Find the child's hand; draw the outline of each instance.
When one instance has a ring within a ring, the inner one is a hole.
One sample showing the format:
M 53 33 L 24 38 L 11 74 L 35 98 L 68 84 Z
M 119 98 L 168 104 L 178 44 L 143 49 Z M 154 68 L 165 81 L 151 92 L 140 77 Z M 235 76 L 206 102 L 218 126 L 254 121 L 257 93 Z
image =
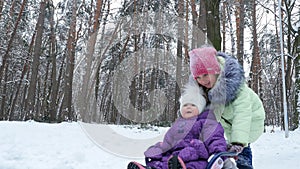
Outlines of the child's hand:
M 158 143 L 148 148 L 144 153 L 145 157 L 153 158 L 158 159 L 158 158 L 162 158 L 162 154 L 163 152 L 161 148 L 160 147 L 160 143 Z
M 192 139 L 189 143 L 190 145 L 185 147 L 185 148 L 181 150 L 178 156 L 179 156 L 185 161 L 194 160 L 198 160 L 196 159 L 201 158 L 205 159 L 208 158 L 209 155 L 205 146 L 202 141 L 201 141 L 198 139 Z
M 228 150 L 230 152 L 234 152 L 241 153 L 243 149 L 244 148 L 242 144 L 236 143 L 238 144 L 235 143 L 233 143 L 229 145 Z
M 180 157 L 181 157 L 182 160 L 186 162 L 189 161 L 197 160 L 199 157 L 199 156 L 197 152 L 194 148 L 190 147 L 186 147 L 180 151 L 178 155 Z

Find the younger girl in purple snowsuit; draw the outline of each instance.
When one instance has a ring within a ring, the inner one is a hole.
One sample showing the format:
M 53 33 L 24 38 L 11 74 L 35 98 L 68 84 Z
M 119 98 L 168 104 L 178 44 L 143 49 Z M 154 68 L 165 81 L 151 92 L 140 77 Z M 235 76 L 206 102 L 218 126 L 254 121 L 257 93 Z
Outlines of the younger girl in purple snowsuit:
M 160 169 L 177 168 L 177 164 L 173 164 L 175 156 L 177 162 L 189 169 L 205 169 L 207 165 L 207 161 L 209 157 L 219 152 L 226 151 L 227 147 L 224 135 L 224 131 L 220 123 L 217 122 L 213 112 L 209 110 L 204 110 L 206 105 L 206 100 L 203 96 L 200 88 L 188 85 L 185 88 L 184 92 L 180 99 L 180 116 L 172 125 L 165 135 L 164 140 L 148 148 L 144 153 L 146 161 L 146 167 L 134 162 L 128 163 L 128 169 Z M 183 166 L 179 166 L 180 169 Z

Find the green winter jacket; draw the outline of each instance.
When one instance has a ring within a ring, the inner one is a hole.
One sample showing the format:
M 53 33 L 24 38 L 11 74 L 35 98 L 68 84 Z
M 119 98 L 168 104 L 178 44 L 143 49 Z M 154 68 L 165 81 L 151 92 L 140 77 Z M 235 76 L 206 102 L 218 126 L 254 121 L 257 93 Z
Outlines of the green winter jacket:
M 221 116 L 221 123 L 225 131 L 226 138 L 230 143 L 234 142 L 237 143 L 241 143 L 245 145 L 248 143 L 252 143 L 257 140 L 262 133 L 263 133 L 264 127 L 265 112 L 261 101 L 255 92 L 245 84 L 243 84 L 240 88 L 239 92 L 238 92 L 235 100 L 231 102 L 226 105 L 223 112 Z
M 262 103 L 260 99 L 256 93 L 250 88 L 246 85 L 245 81 L 243 68 L 241 67 L 236 59 L 227 55 L 223 53 L 218 52 L 218 60 L 220 64 L 221 68 L 221 72 L 214 87 L 207 92 L 207 96 L 210 103 L 210 109 L 213 109 L 217 119 L 220 121 L 225 131 L 226 140 L 230 143 L 240 143 L 246 145 L 255 141 L 259 138 L 263 132 L 264 128 L 265 111 Z M 194 84 L 199 84 L 192 78 L 190 78 L 190 83 L 192 79 Z

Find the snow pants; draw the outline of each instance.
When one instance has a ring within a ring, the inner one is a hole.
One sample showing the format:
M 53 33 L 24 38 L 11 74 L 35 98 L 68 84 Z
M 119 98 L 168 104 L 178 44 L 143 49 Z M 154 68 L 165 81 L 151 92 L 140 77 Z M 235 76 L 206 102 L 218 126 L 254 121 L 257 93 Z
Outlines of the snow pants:
M 250 147 L 250 143 L 246 148 L 245 146 L 242 152 L 238 154 L 238 160 L 236 161 L 237 165 L 238 168 L 241 169 L 253 169 L 252 162 L 252 152 Z

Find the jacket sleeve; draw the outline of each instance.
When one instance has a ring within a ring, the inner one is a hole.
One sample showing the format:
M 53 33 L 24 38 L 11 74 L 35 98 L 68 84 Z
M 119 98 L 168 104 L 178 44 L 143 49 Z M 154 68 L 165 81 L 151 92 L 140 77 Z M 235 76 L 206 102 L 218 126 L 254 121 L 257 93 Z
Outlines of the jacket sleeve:
M 216 121 L 216 120 L 212 112 L 211 112 L 207 119 L 205 121 L 201 132 L 201 136 L 204 143 L 208 151 L 209 155 L 215 154 L 219 152 L 226 151 L 227 149 L 227 144 L 224 135 L 224 130 L 220 123 Z
M 160 146 L 161 142 L 160 142 L 156 143 L 156 144 L 149 147 L 144 153 L 145 157 L 148 158 L 153 158 L 158 159 L 162 158 L 162 154 L 163 152 Z
M 144 153 L 145 157 L 158 159 L 161 158 L 162 158 L 163 154 L 164 153 L 172 148 L 173 142 L 172 144 L 173 139 L 172 134 L 173 131 L 171 130 L 174 130 L 172 126 L 166 133 L 162 142 L 159 142 L 154 145 L 150 146 Z
M 247 89 L 249 90 L 246 86 L 242 86 L 241 90 L 238 94 L 236 99 L 232 102 L 233 112 L 233 116 L 231 130 L 231 134 L 229 139 L 231 142 L 240 143 L 244 145 L 245 145 L 250 142 L 249 141 L 249 137 L 251 128 L 252 118 L 252 107 L 251 109 L 252 104 L 250 103 L 251 99 L 250 95 Z

